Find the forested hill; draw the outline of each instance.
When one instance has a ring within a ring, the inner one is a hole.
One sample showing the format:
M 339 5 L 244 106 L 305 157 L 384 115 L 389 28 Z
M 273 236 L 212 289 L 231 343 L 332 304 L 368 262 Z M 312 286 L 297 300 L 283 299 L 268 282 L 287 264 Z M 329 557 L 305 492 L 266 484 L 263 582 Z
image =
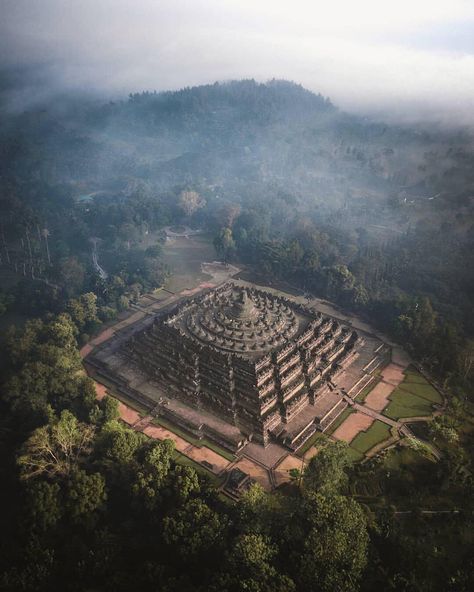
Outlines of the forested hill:
M 24 90 L 29 110 L 3 111 L 0 124 L 0 328 L 14 322 L 17 330 L 0 333 L 0 589 L 29 592 L 64 590 L 199 592 L 271 592 L 371 592 L 375 590 L 472 592 L 473 588 L 474 395 L 474 226 L 474 155 L 472 138 L 465 132 L 388 126 L 343 113 L 325 99 L 291 83 L 244 81 L 193 88 L 171 93 L 143 93 L 115 102 L 61 96 L 39 103 Z M 97 401 L 93 382 L 84 375 L 78 349 L 116 317 L 138 304 L 140 295 L 166 283 L 169 272 L 163 254 L 166 227 L 185 225 L 201 229 L 205 255 L 196 252 L 195 264 L 208 259 L 212 242 L 219 259 L 236 262 L 253 278 L 263 282 L 281 280 L 366 318 L 409 351 L 415 360 L 444 385 L 447 412 L 426 426 L 427 437 L 443 455 L 438 463 L 415 437 L 407 445 L 354 467 L 342 442 L 319 448 L 302 475 L 297 469 L 286 495 L 268 496 L 256 485 L 236 505 L 228 506 L 199 465 L 189 466 L 169 443 L 152 441 L 117 421 L 118 407 L 110 397 Z
M 41 175 L 48 183 L 91 183 L 93 189 L 105 189 L 130 176 L 153 181 L 162 188 L 178 183 L 200 180 L 211 183 L 226 184 L 245 174 L 247 180 L 257 183 L 274 182 L 278 187 L 338 205 L 349 196 L 362 199 L 371 191 L 398 194 L 403 191 L 416 198 L 441 193 L 440 200 L 465 200 L 466 187 L 473 188 L 474 178 L 470 165 L 473 155 L 471 139 L 460 133 L 407 129 L 382 124 L 346 114 L 335 108 L 330 101 L 290 82 L 277 81 L 261 84 L 249 80 L 189 88 L 173 92 L 131 94 L 128 100 L 106 103 L 76 98 L 51 101 L 12 118 L 5 118 L 2 127 L 3 158 L 1 164 L 3 171 L 11 170 L 13 155 L 16 171 L 22 172 L 42 157 Z
M 117 102 L 78 97 L 55 97 L 15 113 L 4 111 L 0 127 L 0 192 L 6 240 L 18 252 L 26 247 L 25 227 L 40 237 L 39 223 L 49 231 L 52 263 L 74 256 L 89 256 L 92 236 L 121 252 L 120 239 L 129 249 L 147 230 L 158 230 L 168 223 L 181 221 L 183 213 L 178 204 L 182 191 L 195 191 L 203 204 L 188 221 L 218 233 L 224 223 L 219 213 L 227 206 L 241 211 L 233 229 L 239 256 L 262 263 L 267 256 L 267 268 L 295 279 L 329 298 L 327 270 L 341 265 L 349 270 L 372 315 L 376 305 L 389 299 L 391 314 L 382 308 L 382 319 L 404 317 L 407 307 L 418 310 L 416 301 L 401 307 L 393 303 L 405 298 L 429 297 L 440 317 L 456 324 L 457 332 L 474 334 L 471 304 L 474 291 L 474 273 L 471 258 L 474 246 L 474 141 L 469 131 L 387 125 L 342 112 L 327 99 L 288 81 L 257 82 L 246 80 L 183 89 L 175 92 L 142 92 Z M 130 272 L 136 262 L 122 262 L 121 270 L 129 269 L 126 282 L 139 281 L 143 287 L 162 277 L 164 271 L 151 264 L 151 255 L 143 273 L 137 277 Z M 293 260 L 287 261 L 288 244 L 298 251 Z M 317 262 L 315 270 L 302 266 L 300 260 Z M 58 273 L 48 281 L 58 284 Z

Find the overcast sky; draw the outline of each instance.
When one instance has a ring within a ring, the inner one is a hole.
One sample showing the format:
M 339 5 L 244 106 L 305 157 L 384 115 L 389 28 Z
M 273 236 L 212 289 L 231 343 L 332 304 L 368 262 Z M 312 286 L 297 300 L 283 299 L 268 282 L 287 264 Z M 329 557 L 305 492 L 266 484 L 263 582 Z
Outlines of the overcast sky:
M 349 111 L 376 112 L 392 111 L 410 118 L 439 116 L 459 122 L 474 121 L 474 0 L 113 0 L 0 0 L 2 15 L 0 22 L 0 55 L 4 65 L 45 65 L 56 86 L 104 91 L 114 95 L 146 89 L 163 90 L 204 83 L 246 77 L 266 80 L 274 77 L 290 79 L 329 97 L 339 106 Z

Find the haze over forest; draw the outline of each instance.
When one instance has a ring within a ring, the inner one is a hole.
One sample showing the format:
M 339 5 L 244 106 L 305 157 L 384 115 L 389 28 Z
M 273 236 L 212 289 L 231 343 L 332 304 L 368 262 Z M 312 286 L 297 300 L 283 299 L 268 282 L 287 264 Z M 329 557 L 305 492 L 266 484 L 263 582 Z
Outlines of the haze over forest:
M 394 120 L 440 120 L 455 124 L 472 123 L 474 87 L 474 8 L 470 0 L 403 0 L 395 3 L 364 0 L 354 3 L 343 0 L 328 3 L 300 0 L 289 4 L 283 0 L 254 2 L 247 0 L 231 0 L 224 3 L 213 0 L 142 1 L 137 4 L 126 0 L 107 0 L 66 3 L 59 0 L 44 0 L 38 3 L 25 0 L 4 0 L 0 30 L 1 65 L 7 68 L 23 67 L 20 86 L 35 92 L 14 94 L 12 103 L 21 105 L 56 92 L 95 93 L 114 98 L 142 90 L 167 90 L 231 79 L 254 78 L 262 82 L 272 78 L 295 80 L 311 90 L 330 97 L 340 107 L 351 112 L 367 113 Z
M 0 34 L 0 515 L 0 588 L 10 591 L 277 592 L 427 592 L 471 592 L 474 588 L 474 12 L 472 2 L 459 0 L 293 2 L 192 0 L 84 0 L 80 2 L 4 0 Z M 268 469 L 268 483 L 256 462 L 247 489 L 228 496 L 229 469 L 250 459 L 167 421 L 86 374 L 88 354 L 138 323 L 231 276 L 323 307 L 341 321 L 380 339 L 392 373 L 387 379 L 383 365 L 367 372 L 368 382 L 349 403 L 347 391 L 338 391 L 347 407 L 326 433 L 316 430 L 301 448 L 284 452 L 293 464 L 291 470 Z M 363 409 L 370 423 L 345 440 L 333 434 Z M 389 393 L 378 412 L 365 403 L 378 387 Z M 205 451 L 226 469 L 190 456 Z M 152 429 L 166 437 L 145 436 L 143 421 Z

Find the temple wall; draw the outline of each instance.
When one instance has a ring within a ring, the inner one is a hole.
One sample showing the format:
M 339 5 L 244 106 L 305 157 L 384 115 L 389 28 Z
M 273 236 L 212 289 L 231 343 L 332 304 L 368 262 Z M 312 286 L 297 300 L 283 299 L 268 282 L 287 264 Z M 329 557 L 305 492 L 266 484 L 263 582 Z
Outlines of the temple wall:
M 298 337 L 256 357 L 241 353 L 230 353 L 226 351 L 229 342 L 241 349 L 238 340 L 248 334 L 258 340 L 263 329 L 252 333 L 252 324 L 244 320 L 235 320 L 236 328 L 221 332 L 217 314 L 215 323 L 205 312 L 232 294 L 232 288 L 224 287 L 181 304 L 164 319 L 158 319 L 149 327 L 130 339 L 127 345 L 127 355 L 154 380 L 161 383 L 167 392 L 189 404 L 216 414 L 236 426 L 247 436 L 265 444 L 269 438 L 269 431 L 291 420 L 307 405 L 314 404 L 327 388 L 327 381 L 338 374 L 351 361 L 358 338 L 357 334 L 334 320 L 317 313 Z M 260 306 L 266 305 L 270 311 L 278 311 L 275 319 L 283 319 L 287 332 L 293 331 L 295 310 L 308 316 L 309 310 L 285 299 L 276 299 L 250 290 L 250 296 Z M 204 316 L 201 325 L 198 317 L 193 316 L 196 310 L 201 311 Z M 240 304 L 243 308 L 253 306 L 246 301 Z

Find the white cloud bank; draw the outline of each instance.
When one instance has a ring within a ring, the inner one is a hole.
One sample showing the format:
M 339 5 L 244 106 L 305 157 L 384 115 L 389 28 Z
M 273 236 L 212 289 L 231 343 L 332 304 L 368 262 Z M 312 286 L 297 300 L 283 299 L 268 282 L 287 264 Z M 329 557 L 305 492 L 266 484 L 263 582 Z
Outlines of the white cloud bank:
M 260 80 L 276 77 L 294 80 L 313 90 L 331 97 L 334 102 L 347 110 L 364 112 L 386 112 L 412 119 L 438 117 L 456 122 L 474 122 L 474 0 L 246 0 L 2 0 L 4 19 L 0 25 L 0 48 L 4 65 L 44 63 L 55 73 L 57 83 L 69 88 L 94 89 L 111 93 L 123 93 L 144 89 L 160 90 L 241 77 L 254 77 Z

